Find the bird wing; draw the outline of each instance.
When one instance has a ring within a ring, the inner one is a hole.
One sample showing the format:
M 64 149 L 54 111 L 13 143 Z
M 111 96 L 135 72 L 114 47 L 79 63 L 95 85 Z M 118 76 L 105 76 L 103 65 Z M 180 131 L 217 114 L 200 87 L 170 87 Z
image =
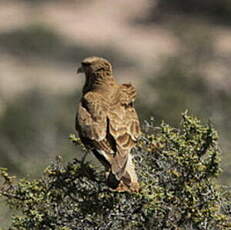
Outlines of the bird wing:
M 134 107 L 134 102 L 136 98 L 136 90 L 134 86 L 130 84 L 122 84 L 120 88 L 120 91 L 119 95 L 120 99 L 119 100 L 122 107 L 124 108 L 125 112 L 125 117 L 127 121 L 126 123 L 127 127 L 127 133 L 129 134 L 133 141 L 136 141 L 140 135 L 141 134 L 140 125 L 137 113 Z
M 107 108 L 101 97 L 97 93 L 89 92 L 82 98 L 77 116 L 76 123 L 76 128 L 79 132 L 81 136 L 88 138 L 95 141 L 99 141 L 103 140 L 106 136 L 106 112 Z
M 128 105 L 129 105 L 129 104 L 134 102 L 136 97 L 136 90 L 134 86 L 130 84 L 122 84 L 120 87 L 120 98 L 121 104 Z
M 116 148 L 114 139 L 109 135 L 108 130 L 108 117 L 107 119 L 108 104 L 101 95 L 95 92 L 87 92 L 82 99 L 80 104 L 78 113 L 76 117 L 76 128 L 78 132 L 81 139 L 85 146 L 92 150 L 95 155 L 98 159 L 105 167 L 110 168 L 113 156 L 115 154 Z
M 111 109 L 108 111 L 109 125 L 109 131 L 111 135 L 115 141 L 116 145 L 116 150 L 117 148 L 115 159 L 115 166 L 114 170 L 112 164 L 112 171 L 113 171 L 120 176 L 123 175 L 126 165 L 129 153 L 134 146 L 136 141 L 140 134 L 140 127 L 139 120 L 137 114 L 133 105 L 134 97 L 136 93 L 135 89 L 132 85 L 128 84 L 123 84 L 118 93 L 117 97 L 114 101 L 114 105 L 111 105 Z
M 105 166 L 105 159 L 110 166 L 111 171 L 116 180 L 120 180 L 125 172 L 129 153 L 140 133 L 139 121 L 135 110 L 132 103 L 128 104 L 124 104 L 123 98 L 129 98 L 129 95 L 126 95 L 126 90 L 120 89 L 113 100 L 109 102 L 104 99 L 101 95 L 95 92 L 88 92 L 83 98 L 80 105 L 76 123 L 76 127 L 84 144 L 93 150 L 97 150 L 96 156 Z M 98 156 L 103 155 L 103 160 Z

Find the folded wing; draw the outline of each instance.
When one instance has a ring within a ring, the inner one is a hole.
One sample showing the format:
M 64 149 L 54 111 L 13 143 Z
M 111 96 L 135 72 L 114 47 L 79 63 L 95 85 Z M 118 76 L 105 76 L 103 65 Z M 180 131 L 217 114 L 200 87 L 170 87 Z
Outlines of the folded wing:
M 112 179 L 111 184 L 117 184 L 125 173 L 128 160 L 128 156 L 136 141 L 140 134 L 140 127 L 138 117 L 133 105 L 136 93 L 134 87 L 129 84 L 123 84 L 119 89 L 117 94 L 110 102 L 106 100 L 99 94 L 95 92 L 88 92 L 82 99 L 76 121 L 76 127 L 84 144 L 91 149 L 96 156 L 111 172 L 110 178 Z

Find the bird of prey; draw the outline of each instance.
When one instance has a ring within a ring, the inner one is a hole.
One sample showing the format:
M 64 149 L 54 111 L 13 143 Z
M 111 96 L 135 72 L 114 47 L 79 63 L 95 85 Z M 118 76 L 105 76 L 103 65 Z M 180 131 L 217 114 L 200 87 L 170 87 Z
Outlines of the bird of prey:
M 139 185 L 134 165 L 132 161 L 131 150 L 134 146 L 141 132 L 140 127 L 139 120 L 135 109 L 133 103 L 136 97 L 136 89 L 130 84 L 118 84 L 115 80 L 112 74 L 112 65 L 106 59 L 99 57 L 88 57 L 83 60 L 77 72 L 85 74 L 85 83 L 82 92 L 82 97 L 78 109 L 76 117 L 76 129 L 79 134 L 79 136 L 85 147 L 91 150 L 98 159 L 105 167 L 107 171 L 107 182 L 108 186 L 118 191 L 139 191 Z

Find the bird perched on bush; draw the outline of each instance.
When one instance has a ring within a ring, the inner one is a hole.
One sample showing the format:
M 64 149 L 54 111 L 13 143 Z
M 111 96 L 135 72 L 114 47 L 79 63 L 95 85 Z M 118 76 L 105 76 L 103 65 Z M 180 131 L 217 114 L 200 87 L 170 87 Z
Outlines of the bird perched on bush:
M 77 72 L 80 73 L 85 73 L 85 83 L 82 92 L 82 97 L 79 106 L 76 118 L 76 129 L 78 132 L 81 140 L 86 148 L 90 149 L 98 159 L 105 167 L 107 171 L 107 183 L 110 187 L 119 191 L 139 191 L 139 185 L 134 165 L 132 161 L 131 150 L 134 146 L 140 134 L 140 126 L 137 114 L 133 104 L 136 97 L 136 89 L 130 84 L 118 84 L 115 80 L 112 74 L 112 66 L 106 59 L 98 57 L 88 57 L 83 60 L 80 67 Z

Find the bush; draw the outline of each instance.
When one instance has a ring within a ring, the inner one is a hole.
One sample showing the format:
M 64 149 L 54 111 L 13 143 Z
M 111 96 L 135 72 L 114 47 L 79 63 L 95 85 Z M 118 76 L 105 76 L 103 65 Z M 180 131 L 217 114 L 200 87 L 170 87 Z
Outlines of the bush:
M 221 189 L 215 180 L 220 171 L 219 162 L 220 151 L 217 144 L 218 136 L 211 124 L 204 125 L 196 118 L 183 113 L 180 129 L 175 129 L 164 123 L 159 127 L 154 127 L 152 123 L 146 122 L 143 135 L 139 141 L 138 146 L 134 151 L 134 157 L 142 188 L 139 193 L 116 192 L 111 190 L 105 185 L 105 175 L 87 162 L 75 159 L 65 166 L 59 156 L 45 171 L 42 177 L 34 180 L 22 179 L 18 182 L 13 182 L 13 178 L 9 176 L 6 169 L 1 169 L 1 174 L 5 181 L 1 189 L 1 194 L 8 206 L 19 211 L 17 215 L 12 217 L 11 230 L 38 229 L 58 229 L 62 230 L 75 229 L 160 229 L 196 229 L 225 230 L 231 227 L 229 214 L 230 210 L 229 191 Z M 76 144 L 81 144 L 78 138 L 70 137 Z
M 70 159 L 74 152 L 76 152 L 75 146 L 71 146 L 66 140 L 73 125 L 75 117 L 74 118 L 75 109 L 71 106 L 76 103 L 76 98 L 79 92 L 72 92 L 68 94 L 63 93 L 58 95 L 38 88 L 34 88 L 18 96 L 15 100 L 8 103 L 4 112 L 0 118 L 0 167 L 7 167 L 11 173 L 21 176 L 29 175 L 34 177 L 40 175 L 43 168 L 48 164 L 49 160 L 54 158 L 57 152 L 64 152 L 70 154 L 69 156 L 64 155 Z M 35 162 L 39 163 L 34 167 Z

